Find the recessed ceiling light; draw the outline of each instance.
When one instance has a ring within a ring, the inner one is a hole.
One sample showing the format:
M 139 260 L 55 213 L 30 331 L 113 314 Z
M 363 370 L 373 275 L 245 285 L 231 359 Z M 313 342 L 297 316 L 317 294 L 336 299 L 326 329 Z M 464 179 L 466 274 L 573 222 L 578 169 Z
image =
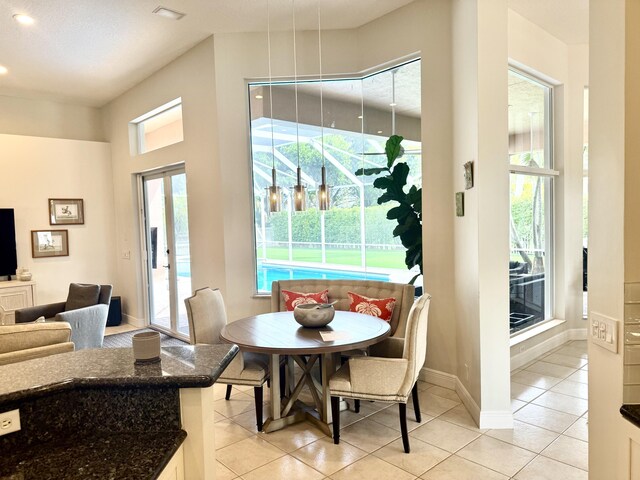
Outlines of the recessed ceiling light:
M 258 95 L 255 96 L 255 98 L 261 100 L 259 99 L 263 99 L 263 96 L 258 94 Z
M 170 19 L 175 20 L 179 20 L 183 18 L 186 14 L 172 10 L 161 6 L 159 6 L 152 12 L 158 15 Z
M 397 104 L 394 102 L 389 104 L 391 107 L 395 107 Z
M 356 118 L 361 119 L 364 117 L 361 115 L 360 115 Z
M 31 17 L 27 15 L 23 14 L 14 14 L 13 17 L 14 20 L 23 25 L 31 25 L 34 23 L 34 19 Z
M 5 67 L 1 65 L 0 66 L 0 75 L 3 75 L 8 73 L 8 69 Z
M 378 134 L 382 134 L 384 132 L 382 130 L 378 130 L 377 132 Z

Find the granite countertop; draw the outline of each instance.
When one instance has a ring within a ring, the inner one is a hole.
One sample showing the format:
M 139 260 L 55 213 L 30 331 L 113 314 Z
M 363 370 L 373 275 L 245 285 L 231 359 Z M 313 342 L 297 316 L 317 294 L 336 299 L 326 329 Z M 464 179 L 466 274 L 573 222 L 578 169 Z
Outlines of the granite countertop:
M 620 409 L 620 413 L 627 419 L 631 422 L 640 427 L 640 405 L 634 404 L 623 404 Z
M 0 404 L 43 394 L 75 388 L 79 386 L 104 387 L 131 386 L 173 386 L 179 388 L 202 388 L 211 386 L 239 351 L 236 345 L 226 344 L 165 347 L 161 348 L 161 362 L 141 365 L 134 364 L 132 348 L 100 349 L 83 350 L 49 356 L 8 365 L 0 366 Z
M 4 452 L 0 466 L 0 480 L 56 480 L 60 479 L 71 480 L 137 480 L 147 478 L 157 478 L 185 439 L 187 434 L 181 430 L 176 431 L 147 433 L 144 432 L 124 433 L 85 439 L 81 443 L 75 439 L 65 442 L 48 443 L 32 447 L 26 456 L 24 451 L 11 454 Z

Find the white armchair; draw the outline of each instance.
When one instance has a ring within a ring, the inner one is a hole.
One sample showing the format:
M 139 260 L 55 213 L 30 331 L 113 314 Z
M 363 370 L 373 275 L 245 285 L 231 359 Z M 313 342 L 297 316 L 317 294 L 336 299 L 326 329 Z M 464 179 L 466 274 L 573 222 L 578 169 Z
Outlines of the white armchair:
M 408 316 L 404 341 L 392 338 L 389 348 L 396 349 L 402 344 L 402 354 L 400 358 L 370 357 L 352 357 L 332 375 L 329 384 L 333 421 L 333 437 L 335 445 L 339 443 L 340 418 L 339 397 L 398 403 L 404 451 L 409 454 L 410 449 L 406 419 L 406 404 L 410 394 L 412 395 L 416 420 L 421 421 L 416 382 L 420 371 L 426 359 L 428 312 L 431 297 L 425 294 L 414 303 Z

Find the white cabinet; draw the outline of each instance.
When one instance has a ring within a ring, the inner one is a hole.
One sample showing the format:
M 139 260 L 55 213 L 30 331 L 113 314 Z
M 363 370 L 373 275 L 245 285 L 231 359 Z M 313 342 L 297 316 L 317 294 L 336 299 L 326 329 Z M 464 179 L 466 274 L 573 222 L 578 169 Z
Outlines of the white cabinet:
M 170 461 L 160 474 L 157 480 L 185 480 L 184 471 L 184 463 L 183 446 L 180 446 L 178 450 L 174 455 Z
M 6 281 L 0 283 L 0 307 L 2 307 L 0 313 L 2 324 L 6 325 L 15 323 L 15 310 L 27 307 L 34 306 L 36 301 L 36 283 L 32 281 Z

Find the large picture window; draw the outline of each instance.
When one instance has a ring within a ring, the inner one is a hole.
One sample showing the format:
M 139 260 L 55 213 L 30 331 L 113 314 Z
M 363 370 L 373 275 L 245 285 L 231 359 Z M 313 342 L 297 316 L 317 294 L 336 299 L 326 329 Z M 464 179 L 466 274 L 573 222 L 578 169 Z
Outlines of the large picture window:
M 553 182 L 558 173 L 553 169 L 552 134 L 552 88 L 540 81 L 514 70 L 509 70 L 509 133 L 510 187 L 510 307 L 509 325 L 512 334 L 552 317 L 553 249 Z
M 296 122 L 296 90 L 294 82 L 250 83 L 249 87 L 256 257 L 256 291 L 269 294 L 273 280 L 311 278 L 351 278 L 406 282 L 414 276 L 404 265 L 405 250 L 393 233 L 396 222 L 385 217 L 392 204 L 378 205 L 377 199 L 382 192 L 372 187 L 375 177 L 355 176 L 356 169 L 385 166 L 384 146 L 388 137 L 395 133 L 404 137 L 405 161 L 410 167 L 409 185 L 421 186 L 420 97 L 420 59 L 362 78 L 322 81 L 299 81 L 297 85 L 298 122 Z M 283 192 L 282 211 L 270 214 L 266 189 L 271 183 L 271 166 L 276 168 L 278 183 Z M 307 188 L 307 207 L 305 211 L 294 211 L 291 199 L 298 163 L 302 172 L 302 182 Z M 321 166 L 325 164 L 331 199 L 331 209 L 324 211 L 318 208 L 317 188 L 321 181 Z

